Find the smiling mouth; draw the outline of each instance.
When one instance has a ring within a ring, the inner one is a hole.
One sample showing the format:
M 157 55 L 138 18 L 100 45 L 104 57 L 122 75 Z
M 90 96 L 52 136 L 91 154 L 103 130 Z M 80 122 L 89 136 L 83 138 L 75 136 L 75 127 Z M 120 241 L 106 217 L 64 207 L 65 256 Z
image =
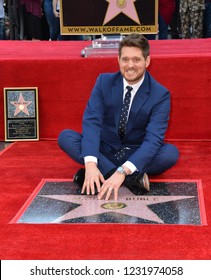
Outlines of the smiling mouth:
M 136 72 L 136 71 L 132 69 L 133 70 L 129 69 L 131 70 L 126 70 L 126 73 L 131 74 L 137 73 Z

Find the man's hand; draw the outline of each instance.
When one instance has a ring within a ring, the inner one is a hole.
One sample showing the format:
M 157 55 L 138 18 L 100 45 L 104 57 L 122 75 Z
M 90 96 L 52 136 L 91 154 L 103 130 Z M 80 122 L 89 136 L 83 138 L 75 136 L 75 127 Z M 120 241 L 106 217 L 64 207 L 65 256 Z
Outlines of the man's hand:
M 99 170 L 95 162 L 89 162 L 85 164 L 85 177 L 84 182 L 81 193 L 83 194 L 85 193 L 88 195 L 92 194 L 93 196 L 95 193 L 95 185 L 96 187 L 98 192 L 100 192 L 101 184 L 105 182 L 105 180 L 102 174 Z
M 116 172 L 111 176 L 111 177 L 104 182 L 98 195 L 98 196 L 99 201 L 101 199 L 105 196 L 105 200 L 108 200 L 114 191 L 114 200 L 118 200 L 118 191 L 125 179 L 125 175 L 124 174 L 120 174 Z

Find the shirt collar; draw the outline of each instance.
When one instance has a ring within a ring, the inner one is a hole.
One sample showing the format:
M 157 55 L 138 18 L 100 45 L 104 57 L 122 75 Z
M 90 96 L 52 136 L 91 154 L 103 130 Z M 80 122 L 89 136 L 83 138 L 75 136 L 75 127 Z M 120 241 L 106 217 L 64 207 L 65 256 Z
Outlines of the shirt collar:
M 136 92 L 137 92 L 137 91 L 142 84 L 144 80 L 145 76 L 145 74 L 144 74 L 141 80 L 135 84 L 131 85 L 129 85 L 127 81 L 126 81 L 124 77 L 123 79 L 123 84 L 124 90 L 125 90 L 127 86 L 132 86 L 133 87 L 133 91 Z

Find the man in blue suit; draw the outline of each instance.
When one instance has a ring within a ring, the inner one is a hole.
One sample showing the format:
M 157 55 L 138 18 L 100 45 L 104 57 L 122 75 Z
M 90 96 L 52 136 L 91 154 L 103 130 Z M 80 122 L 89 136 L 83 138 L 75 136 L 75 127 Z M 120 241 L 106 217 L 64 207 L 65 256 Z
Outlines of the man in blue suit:
M 60 146 L 72 159 L 81 164 L 84 164 L 85 169 L 81 169 L 74 175 L 74 182 L 80 186 L 83 194 L 95 194 L 96 189 L 98 193 L 98 199 L 109 199 L 113 193 L 115 201 L 118 199 L 118 190 L 123 184 L 127 187 L 135 187 L 149 192 L 149 182 L 147 174 L 160 174 L 174 165 L 177 161 L 179 153 L 176 147 L 170 144 L 164 143 L 165 134 L 168 124 L 170 109 L 170 92 L 155 80 L 146 69 L 150 65 L 149 45 L 148 41 L 142 34 L 130 34 L 121 41 L 119 47 L 119 54 L 118 58 L 120 71 L 116 73 L 107 73 L 99 75 L 90 97 L 83 117 L 82 134 L 71 130 L 64 130 L 60 135 L 58 141 Z M 122 120 L 122 114 L 125 114 L 125 119 Z M 126 95 L 130 99 L 125 100 Z

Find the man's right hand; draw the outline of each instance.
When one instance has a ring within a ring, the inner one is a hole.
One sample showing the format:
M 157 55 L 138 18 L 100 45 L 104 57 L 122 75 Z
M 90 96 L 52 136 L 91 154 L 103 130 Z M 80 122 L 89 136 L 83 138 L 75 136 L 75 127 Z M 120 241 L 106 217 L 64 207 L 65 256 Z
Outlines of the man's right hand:
M 81 193 L 83 194 L 85 193 L 88 195 L 92 194 L 93 196 L 95 193 L 95 185 L 96 187 L 98 192 L 100 192 L 102 182 L 103 184 L 105 180 L 102 174 L 98 168 L 95 162 L 87 162 L 85 165 L 85 177 L 84 182 Z

